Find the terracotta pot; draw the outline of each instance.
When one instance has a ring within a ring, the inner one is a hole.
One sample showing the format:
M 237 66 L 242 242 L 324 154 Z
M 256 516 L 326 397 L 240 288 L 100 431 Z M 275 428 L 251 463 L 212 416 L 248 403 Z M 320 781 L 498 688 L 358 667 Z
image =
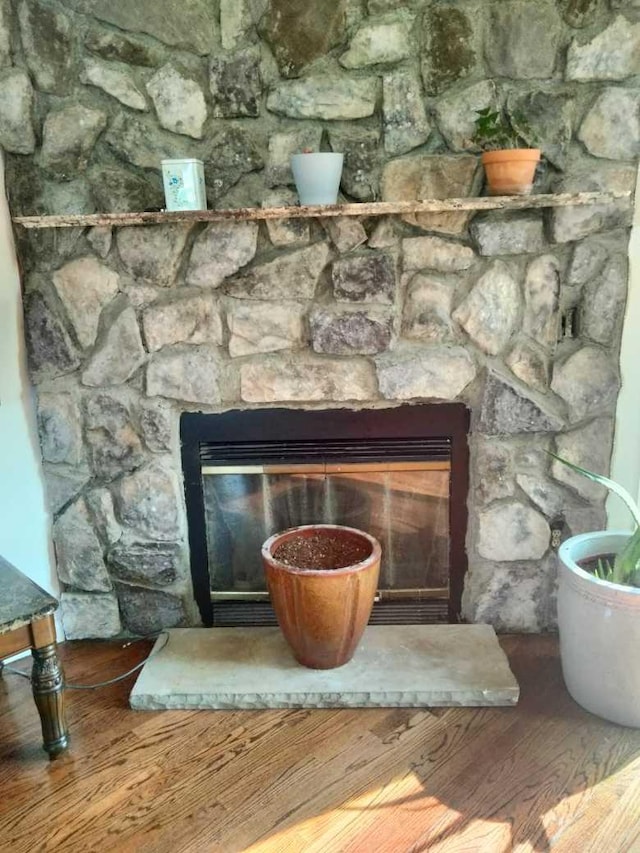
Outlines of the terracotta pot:
M 280 627 L 298 662 L 313 669 L 327 669 L 342 666 L 351 659 L 368 622 L 377 588 L 381 555 L 381 547 L 377 540 L 363 531 L 338 525 L 308 525 L 287 530 L 270 537 L 262 546 L 262 555 L 270 598 Z M 284 542 L 297 537 L 307 537 L 316 534 L 361 541 L 366 544 L 369 554 L 363 561 L 340 569 L 298 569 L 274 559 L 273 554 Z
M 531 193 L 536 167 L 541 155 L 540 149 L 509 149 L 485 152 L 480 156 L 485 170 L 490 195 L 525 195 Z

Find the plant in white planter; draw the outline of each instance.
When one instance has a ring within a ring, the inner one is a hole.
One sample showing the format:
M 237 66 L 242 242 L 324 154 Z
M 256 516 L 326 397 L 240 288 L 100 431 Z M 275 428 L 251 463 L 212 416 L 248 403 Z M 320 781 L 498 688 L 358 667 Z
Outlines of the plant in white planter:
M 640 727 L 640 661 L 635 654 L 640 638 L 640 509 L 628 492 L 614 481 L 586 470 L 552 454 L 560 462 L 617 494 L 631 510 L 636 526 L 634 531 L 601 531 L 573 536 L 560 545 L 559 556 L 558 620 L 562 668 L 567 689 L 574 699 L 586 709 L 606 719 L 623 725 Z
M 291 166 L 299 199 L 301 205 L 319 205 L 336 204 L 338 195 L 343 165 L 343 154 L 331 152 L 314 152 L 309 149 L 304 149 L 302 153 L 291 156 Z

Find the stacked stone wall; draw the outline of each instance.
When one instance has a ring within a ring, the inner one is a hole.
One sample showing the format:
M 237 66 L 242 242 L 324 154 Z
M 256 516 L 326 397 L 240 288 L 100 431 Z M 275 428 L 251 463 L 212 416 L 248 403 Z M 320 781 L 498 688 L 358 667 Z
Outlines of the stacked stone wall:
M 18 232 L 31 377 L 37 389 L 41 441 L 68 635 L 103 635 L 197 622 L 190 585 L 177 430 L 180 411 L 218 411 L 239 406 L 374 407 L 421 400 L 463 400 L 472 410 L 472 479 L 465 616 L 507 629 L 542 630 L 554 625 L 555 554 L 550 550 L 550 523 L 574 533 L 603 523 L 603 493 L 551 464 L 547 448 L 602 472 L 608 468 L 618 383 L 618 354 L 626 293 L 629 204 L 538 212 L 305 220 Z M 481 192 L 483 177 L 472 138 L 475 109 L 500 103 L 516 120 L 523 111 L 546 157 L 536 179 L 536 191 L 633 190 L 640 139 L 640 8 L 634 0 L 505 0 L 496 3 L 383 0 L 301 3 L 288 0 L 137 0 L 1 0 L 0 5 L 0 141 L 6 153 L 11 210 L 15 214 L 141 210 L 161 207 L 160 158 L 190 156 L 204 160 L 209 204 L 222 207 L 295 203 L 288 156 L 306 146 L 345 151 L 342 197 L 354 201 L 462 196 Z

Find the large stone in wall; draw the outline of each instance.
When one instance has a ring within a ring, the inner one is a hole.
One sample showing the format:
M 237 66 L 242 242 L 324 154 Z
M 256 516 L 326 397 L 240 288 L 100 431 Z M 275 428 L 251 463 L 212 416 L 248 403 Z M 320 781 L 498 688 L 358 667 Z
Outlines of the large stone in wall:
M 600 273 L 608 256 L 607 249 L 592 240 L 576 243 L 573 252 L 567 275 L 567 283 L 571 286 L 580 287 L 590 281 Z
M 484 562 L 474 568 L 465 586 L 463 612 L 468 621 L 491 624 L 499 632 L 526 633 L 538 633 L 556 627 L 551 599 L 557 559 L 552 555 L 539 564 L 523 563 L 518 561 L 506 563 Z
M 380 132 L 376 129 L 348 126 L 342 128 L 338 127 L 329 129 L 329 137 L 333 151 L 342 152 L 344 157 L 341 187 L 347 194 L 361 201 L 374 200 L 378 195 L 378 172 L 381 156 Z
M 518 339 L 508 355 L 505 362 L 515 376 L 530 387 L 543 393 L 548 390 L 550 378 L 550 355 L 529 339 Z
M 200 54 L 207 54 L 214 48 L 218 26 L 215 6 L 207 0 L 183 0 L 178 5 L 172 0 L 138 0 L 134 3 L 129 0 L 62 0 L 64 5 L 74 10 L 114 25 L 124 31 L 147 33 L 165 44 L 194 51 Z
M 302 80 L 289 81 L 281 83 L 272 90 L 267 99 L 267 108 L 275 114 L 297 119 L 345 120 L 364 118 L 374 114 L 378 97 L 379 81 L 374 77 L 355 78 L 341 75 L 323 74 L 307 77 Z
M 287 185 L 293 182 L 290 159 L 293 154 L 301 153 L 306 148 L 319 152 L 323 128 L 310 125 L 283 132 L 277 132 L 270 135 L 268 146 L 268 154 L 265 179 L 269 186 Z
M 50 512 L 54 518 L 68 504 L 78 496 L 90 480 L 90 472 L 83 468 L 67 465 L 43 463 L 43 469 L 45 484 L 45 492 L 47 505 Z
M 402 242 L 402 256 L 403 270 L 407 272 L 431 269 L 447 273 L 462 271 L 470 268 L 473 264 L 476 257 L 472 249 L 467 246 L 435 236 L 406 237 Z
M 229 276 L 233 275 L 252 260 L 256 252 L 258 232 L 258 225 L 254 222 L 219 222 L 210 224 L 198 236 L 195 240 L 186 277 L 186 283 L 192 286 L 216 288 Z
M 485 52 L 490 70 L 494 76 L 521 79 L 544 79 L 553 76 L 563 27 L 555 3 L 550 0 L 538 0 L 534 3 L 521 0 L 503 0 L 500 4 L 492 6 L 490 13 L 490 27 L 491 37 L 486 39 Z
M 131 413 L 127 404 L 112 394 L 100 393 L 85 400 L 85 431 L 87 447 L 93 470 L 96 476 L 102 479 L 111 480 L 123 473 L 131 471 L 140 466 L 144 460 L 145 456 Z
M 127 67 L 119 64 L 106 62 L 93 58 L 86 58 L 81 78 L 82 82 L 99 88 L 126 106 L 139 111 L 144 111 L 148 109 L 147 101 L 138 87 L 134 78 Z
M 104 138 L 117 157 L 139 168 L 158 171 L 161 159 L 176 159 L 192 157 L 196 154 L 200 156 L 202 152 L 193 150 L 190 142 L 158 128 L 156 120 L 150 116 L 133 115 L 122 111 L 117 114 L 110 124 Z
M 160 349 L 165 346 L 181 343 L 198 344 L 208 343 L 218 345 L 222 344 L 222 326 L 218 305 L 210 294 L 198 294 L 182 295 L 179 299 L 157 302 L 146 309 L 143 314 L 142 321 L 147 348 L 152 352 Z
M 368 252 L 341 257 L 333 263 L 332 270 L 333 291 L 337 301 L 358 302 L 368 302 L 386 304 L 393 304 L 396 290 L 396 264 L 392 255 L 381 252 Z
M 52 274 L 54 286 L 72 324 L 78 340 L 83 347 L 91 347 L 95 342 L 100 315 L 103 309 L 117 294 L 120 280 L 118 274 L 92 256 L 87 256 L 69 262 Z
M 467 350 L 461 347 L 431 346 L 433 347 L 399 349 L 376 357 L 376 366 L 381 395 L 386 399 L 393 400 L 429 399 L 454 400 L 476 376 L 476 366 Z
M 315 293 L 319 277 L 329 258 L 329 246 L 322 241 L 302 249 L 295 250 L 279 256 L 272 260 L 255 266 L 246 273 L 228 283 L 224 290 L 233 297 L 262 300 L 312 299 Z
M 7 151 L 18 154 L 31 154 L 35 149 L 36 142 L 33 126 L 33 89 L 28 75 L 20 69 L 8 69 L 0 72 L 0 145 Z
M 176 541 L 180 535 L 180 493 L 175 471 L 163 462 L 157 461 L 122 478 L 114 484 L 113 491 L 116 513 L 121 524 L 150 539 L 165 542 Z
M 37 417 L 41 451 L 43 460 L 52 463 L 67 463 L 71 465 L 78 465 L 82 458 L 82 438 L 77 411 L 77 403 L 70 393 L 56 392 L 39 392 L 38 397 L 38 412 Z
M 301 348 L 304 341 L 304 324 L 303 319 L 307 309 L 297 303 L 250 303 L 233 301 L 227 312 L 227 323 L 230 335 L 229 342 L 229 354 L 234 357 L 291 349 Z
M 513 126 L 524 140 L 532 147 L 541 148 L 544 153 L 544 158 L 560 170 L 566 167 L 567 156 L 571 142 L 575 101 L 570 95 L 556 94 L 541 90 L 522 94 L 515 92 L 509 94 L 507 102 L 507 111 Z
M 383 110 L 385 150 L 391 155 L 403 154 L 426 142 L 431 132 L 431 123 L 427 117 L 421 83 L 417 73 L 409 69 L 394 71 L 383 76 Z
M 80 364 L 79 354 L 53 304 L 51 299 L 37 290 L 27 294 L 24 299 L 25 333 L 31 376 L 36 382 L 74 371 Z
M 22 43 L 28 68 L 38 89 L 45 92 L 65 95 L 73 82 L 75 53 L 72 42 L 72 25 L 68 16 L 32 0 L 22 0 L 18 6 L 18 18 Z
M 586 116 L 579 130 L 578 137 L 584 144 L 590 153 L 595 156 L 616 160 L 630 160 L 636 158 L 640 152 L 640 92 L 620 88 L 606 88 L 598 97 Z
M 139 176 L 128 170 L 117 167 L 96 165 L 90 168 L 87 174 L 97 209 L 104 213 L 115 212 L 138 212 L 144 210 L 164 207 L 165 200 L 159 177 L 155 182 Z
M 391 315 L 374 309 L 360 310 L 327 307 L 314 310 L 310 318 L 312 348 L 315 352 L 333 355 L 370 355 L 382 352 L 389 348 L 393 327 Z
M 220 369 L 217 348 L 209 345 L 191 346 L 178 345 L 165 348 L 154 354 L 147 367 L 146 380 L 147 396 L 156 396 L 196 403 L 215 404 L 220 402 Z
M 596 20 L 604 5 L 603 0 L 558 0 L 558 5 L 563 18 L 568 24 L 574 28 L 579 29 L 589 26 Z
M 251 37 L 254 26 L 260 19 L 268 7 L 270 0 L 220 0 L 220 28 L 222 47 L 226 50 L 233 50 L 237 48 L 245 41 Z
M 610 411 L 615 404 L 620 383 L 616 366 L 607 352 L 594 346 L 585 346 L 572 354 L 563 362 L 556 364 L 554 368 L 551 389 L 567 402 L 571 421 L 575 422 L 587 417 L 598 415 Z
M 64 631 L 66 640 L 87 639 L 105 639 L 113 637 L 120 633 L 121 629 L 120 617 L 117 599 L 114 594 L 94 594 L 75 592 L 62 592 L 61 597 L 61 612 Z
M 527 269 L 524 286 L 525 298 L 525 310 L 522 328 L 525 333 L 540 344 L 548 348 L 553 348 L 557 342 L 559 331 L 559 305 L 560 285 L 559 262 L 553 255 L 545 255 L 532 260 Z
M 182 573 L 182 555 L 183 549 L 177 543 L 169 542 L 133 542 L 129 543 L 119 543 L 109 550 L 107 560 L 111 576 L 118 580 L 134 583 L 150 584 L 154 586 L 165 586 L 175 582 Z
M 289 77 L 297 77 L 304 67 L 329 51 L 341 38 L 344 25 L 345 0 L 318 0 L 312 4 L 302 0 L 270 0 L 268 13 L 264 21 L 263 35 L 271 47 L 282 76 Z
M 516 490 L 514 474 L 513 455 L 511 446 L 503 439 L 498 440 L 494 439 L 476 438 L 473 448 L 472 461 L 472 480 L 475 495 L 480 502 L 484 504 L 505 498 L 514 496 Z
M 168 287 L 174 283 L 176 275 L 191 225 L 169 224 L 131 227 L 117 230 L 117 245 L 120 257 L 127 271 L 135 278 L 157 286 Z
M 516 480 L 518 485 L 525 493 L 539 510 L 549 519 L 558 518 L 563 515 L 567 507 L 571 505 L 572 499 L 571 494 L 565 489 L 549 479 L 547 475 L 541 471 L 517 473 Z
M 204 134 L 204 127 L 207 117 L 207 107 L 203 91 L 199 84 L 190 76 L 173 65 L 169 63 L 160 68 L 146 84 L 147 90 L 153 101 L 160 125 L 167 130 L 201 140 Z
M 245 117 L 257 117 L 260 112 L 260 102 L 262 91 L 262 84 L 260 72 L 260 50 L 256 47 L 250 47 L 230 54 L 217 55 L 211 58 L 209 70 L 210 88 L 213 100 L 213 116 L 219 118 Z
M 88 51 L 108 61 L 118 61 L 127 65 L 139 66 L 152 68 L 162 64 L 164 52 L 159 46 L 145 39 L 113 30 L 109 30 L 96 26 L 89 29 L 85 37 L 84 44 Z
M 501 261 L 495 261 L 491 266 L 479 279 L 467 297 L 458 307 L 453 315 L 454 320 L 462 326 L 475 344 L 490 355 L 496 355 L 504 349 L 516 327 L 521 313 L 522 300 L 519 287 L 506 264 Z
M 122 583 L 115 584 L 123 625 L 128 631 L 138 635 L 147 635 L 156 633 L 164 629 L 182 626 L 186 624 L 187 618 L 183 600 L 178 596 L 163 590 L 154 590 Z
M 619 14 L 608 27 L 582 45 L 577 39 L 573 41 L 568 50 L 566 71 L 567 80 L 583 81 L 598 80 L 623 80 L 640 72 L 640 22 L 633 23 Z
M 68 508 L 55 522 L 53 528 L 53 538 L 56 554 L 57 573 L 61 581 L 79 590 L 103 592 L 111 590 L 112 586 L 105 566 L 102 546 L 97 537 L 90 519 L 84 499 L 79 499 Z
M 412 279 L 407 292 L 402 321 L 402 334 L 406 337 L 431 343 L 442 343 L 452 339 L 452 331 L 451 312 L 456 282 L 436 278 L 418 273 Z
M 455 151 L 464 151 L 474 147 L 473 138 L 475 131 L 475 120 L 477 111 L 489 107 L 494 103 L 496 96 L 495 85 L 490 81 L 483 81 L 467 86 L 462 90 L 453 92 L 444 96 L 438 100 L 435 106 L 438 127 L 449 147 Z
M 10 66 L 11 62 L 11 55 L 12 35 L 11 31 L 13 14 L 9 0 L 3 0 L 0 3 L 0 67 Z
M 478 514 L 478 553 L 485 559 L 506 562 L 521 560 L 537 560 L 542 558 L 549 547 L 550 531 L 548 523 L 541 514 L 529 506 L 512 499 L 507 502 L 493 505 Z
M 103 312 L 95 347 L 82 374 L 82 381 L 84 385 L 96 387 L 121 384 L 127 381 L 144 362 L 146 358 L 146 353 L 143 347 L 135 312 L 126 296 L 122 293 Z
M 167 401 L 160 399 L 143 401 L 138 411 L 138 416 L 141 432 L 146 445 L 152 452 L 164 452 L 173 450 L 178 415 Z
M 561 417 L 551 407 L 551 403 L 541 401 L 534 392 L 521 390 L 492 371 L 488 375 L 481 402 L 478 428 L 480 432 L 489 435 L 504 435 L 524 433 L 554 432 L 562 429 L 564 425 Z
M 290 247 L 308 245 L 310 238 L 310 221 L 306 219 L 295 218 L 289 219 L 267 219 L 265 223 L 271 243 L 278 247 Z M 298 203 L 297 193 L 284 189 L 268 192 L 262 197 L 261 204 L 262 208 L 287 207 L 295 207 Z
M 353 35 L 348 50 L 340 57 L 339 61 L 342 66 L 349 69 L 362 68 L 383 63 L 396 63 L 404 59 L 409 55 L 410 47 L 410 35 L 414 19 L 404 11 L 399 10 L 377 18 L 369 18 L 362 22 Z
M 338 252 L 343 253 L 356 249 L 367 242 L 368 236 L 362 222 L 354 217 L 327 217 L 322 224 Z
M 268 360 L 244 364 L 240 368 L 241 390 L 241 399 L 247 403 L 278 402 L 348 401 L 371 400 L 377 396 L 375 375 L 371 365 L 363 359 L 298 358 L 292 359 L 275 357 Z
M 232 126 L 224 126 L 212 138 L 203 156 L 208 202 L 213 205 L 220 198 L 245 175 L 263 168 L 264 164 L 260 148 L 251 134 L 242 127 Z
M 478 247 L 480 254 L 485 256 L 502 255 L 517 255 L 544 251 L 546 245 L 544 235 L 542 215 L 534 212 L 524 213 L 497 213 L 482 214 L 474 218 L 470 228 L 471 234 Z
M 75 173 L 85 170 L 90 156 L 100 134 L 106 126 L 107 116 L 103 111 L 90 109 L 78 104 L 48 113 L 43 126 L 43 139 L 40 157 L 40 166 L 54 177 L 62 179 L 72 177 Z
M 597 474 L 608 475 L 612 444 L 614 421 L 607 418 L 597 418 L 583 427 L 556 436 L 554 450 L 562 458 L 575 465 L 585 468 Z M 571 488 L 583 498 L 591 502 L 602 502 L 608 492 L 605 487 L 572 470 L 556 460 L 552 460 L 551 473 L 554 479 Z
M 478 160 L 475 156 L 465 155 L 420 155 L 390 161 L 383 169 L 381 180 L 382 201 L 403 201 L 454 198 L 478 195 L 482 178 Z M 456 236 L 465 233 L 470 216 L 467 212 L 452 212 L 436 214 L 419 213 L 403 216 L 402 220 L 427 230 Z
M 108 488 L 100 487 L 92 489 L 85 494 L 85 500 L 96 531 L 103 542 L 109 545 L 113 545 L 121 539 L 123 533 L 122 528 L 116 519 L 112 495 Z
M 580 328 L 581 337 L 605 345 L 614 343 L 616 331 L 620 328 L 624 314 L 627 289 L 627 265 L 624 257 L 616 256 L 609 260 L 599 276 L 595 276 L 588 281 L 584 289 Z
M 430 94 L 438 94 L 450 85 L 473 74 L 477 61 L 477 41 L 472 17 L 463 9 L 448 4 L 440 6 L 432 6 L 426 10 L 423 19 L 421 38 L 425 48 L 423 55 L 422 71 L 425 87 Z
M 632 203 L 628 197 L 608 204 L 592 204 L 581 206 L 572 205 L 554 209 L 550 215 L 551 237 L 554 242 L 559 243 L 573 242 L 600 231 L 621 227 L 630 227 L 632 218 Z M 556 188 L 556 192 L 583 192 L 588 191 L 633 193 L 635 189 L 637 170 L 635 165 L 615 165 L 601 161 L 594 165 L 595 161 L 591 161 L 588 166 L 576 170 Z

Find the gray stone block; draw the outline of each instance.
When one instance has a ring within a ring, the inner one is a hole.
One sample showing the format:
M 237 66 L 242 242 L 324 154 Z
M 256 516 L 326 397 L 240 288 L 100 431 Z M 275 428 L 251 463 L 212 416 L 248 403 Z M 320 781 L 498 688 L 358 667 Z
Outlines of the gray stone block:
M 73 592 L 62 592 L 61 597 L 61 610 L 64 632 L 67 640 L 93 639 L 107 639 L 118 635 L 121 631 L 121 625 L 117 599 L 114 594 L 93 594 Z

